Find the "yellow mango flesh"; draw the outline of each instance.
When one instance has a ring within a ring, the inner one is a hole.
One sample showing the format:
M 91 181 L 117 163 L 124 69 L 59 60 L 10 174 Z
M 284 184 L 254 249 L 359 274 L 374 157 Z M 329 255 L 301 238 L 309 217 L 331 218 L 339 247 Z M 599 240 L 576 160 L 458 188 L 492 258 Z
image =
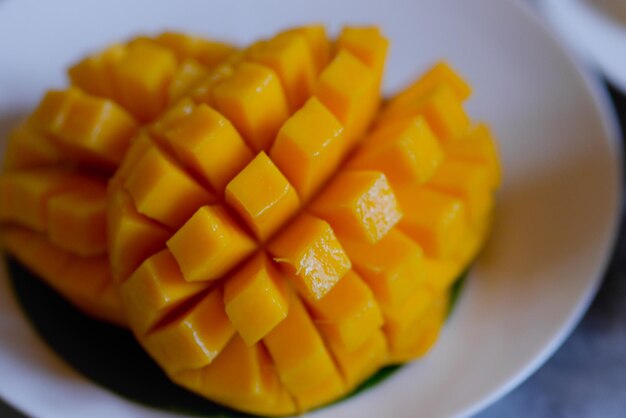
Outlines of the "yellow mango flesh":
M 162 133 L 177 156 L 184 164 L 191 168 L 216 191 L 221 194 L 228 183 L 253 157 L 252 152 L 232 125 L 225 117 L 202 103 L 191 110 L 189 116 L 177 123 L 170 123 Z
M 292 399 L 281 384 L 275 371 L 271 360 L 265 348 L 259 343 L 248 346 L 239 335 L 235 335 L 212 363 L 204 368 L 179 373 L 172 376 L 173 380 L 193 391 L 203 396 L 245 412 L 268 415 L 283 415 L 295 413 L 296 407 Z
M 239 215 L 261 241 L 268 238 L 300 209 L 300 201 L 294 188 L 275 165 L 265 152 L 261 152 L 244 168 L 237 175 L 227 186 L 225 192 L 225 200 Z
M 325 68 L 330 58 L 330 54 L 331 46 L 327 36 L 325 27 L 322 25 L 307 25 L 309 26 L 304 26 L 293 28 L 282 33 L 287 34 L 295 34 L 303 36 L 309 45 L 309 47 L 312 51 L 316 72 L 317 75 Z
M 177 66 L 176 56 L 169 50 L 150 42 L 136 42 L 128 45 L 123 55 L 114 65 L 114 76 L 115 84 L 119 93 L 119 100 L 123 107 L 127 109 L 139 120 L 145 122 L 152 120 L 165 109 L 168 102 L 168 86 L 175 73 Z
M 184 97 L 210 73 L 203 65 L 192 59 L 187 59 L 180 65 L 173 76 L 168 88 L 168 104 L 175 104 L 176 102 Z
M 102 182 L 94 181 L 84 185 L 53 196 L 48 199 L 47 210 L 48 235 L 52 243 L 77 255 L 86 256 L 104 254 L 107 248 L 106 225 L 106 187 Z
M 298 288 L 315 299 L 322 299 L 332 288 L 351 268 L 351 263 L 329 224 L 323 220 L 307 214 L 302 214 L 298 218 L 288 225 L 283 233 L 270 243 L 268 248 L 274 259 L 288 274 Z
M 320 335 L 302 303 L 294 293 L 289 302 L 289 313 L 286 318 L 271 331 L 263 340 L 272 358 L 281 381 L 296 399 L 298 403 L 308 404 L 310 398 L 336 397 L 344 389 L 341 379 L 332 359 Z M 331 381 L 325 388 L 321 385 Z
M 414 239 L 422 248 L 427 256 L 438 258 L 445 258 L 451 255 L 459 243 L 467 228 L 466 208 L 463 201 L 459 199 L 436 190 L 420 187 L 409 186 L 395 189 L 402 209 L 405 215 L 400 223 L 399 228 Z
M 244 267 L 232 275 L 224 285 L 224 301 L 226 312 L 233 325 L 248 346 L 255 344 L 261 339 L 286 317 L 288 312 L 288 290 L 281 274 L 273 265 L 265 254 L 261 253 L 246 263 Z
M 374 171 L 345 171 L 338 174 L 312 204 L 310 209 L 313 213 L 329 222 L 338 235 L 355 240 L 362 240 L 366 242 L 375 243 L 384 237 L 402 218 L 402 213 L 392 189 L 383 173 Z
M 166 315 L 186 300 L 208 287 L 203 283 L 189 283 L 185 281 L 174 257 L 168 249 L 164 249 L 145 260 L 120 287 L 120 295 L 125 307 L 126 316 L 131 327 L 136 333 L 143 334 L 149 331 L 161 317 Z
M 331 340 L 329 342 L 329 346 L 335 360 L 348 387 L 355 387 L 364 381 L 383 365 L 388 361 L 388 354 L 387 341 L 385 336 L 378 328 L 362 343 L 358 347 L 349 350 L 343 345 Z
M 374 71 L 378 83 L 380 83 L 383 77 L 389 42 L 381 33 L 380 28 L 372 26 L 373 27 L 344 27 L 337 41 L 337 45 L 338 49 L 345 49 L 351 53 Z
M 288 116 L 288 106 L 284 91 L 276 73 L 269 68 L 259 64 L 246 62 L 237 67 L 232 75 L 217 83 L 213 88 L 212 93 L 216 109 L 230 120 L 254 151 L 268 150 L 280 127 Z
M 5 153 L 5 157 L 3 167 L 4 171 L 12 171 L 22 169 L 34 168 L 49 165 L 54 165 L 63 161 L 64 157 L 62 152 L 54 142 L 48 137 L 38 132 L 29 123 L 23 123 L 11 132 L 8 138 Z
M 0 210 L 0 222 L 13 222 L 30 228 L 39 232 L 46 232 L 48 228 L 48 203 L 53 196 L 81 186 L 81 179 L 74 171 L 56 168 L 39 168 L 39 169 L 15 171 L 0 175 L 0 190 L 3 200 Z
M 154 146 L 143 154 L 126 178 L 123 186 L 132 197 L 138 211 L 148 217 L 172 228 L 180 227 L 194 212 L 196 208 L 202 205 L 214 202 L 215 198 L 213 194 L 201 186 L 190 176 L 170 157 Z M 168 198 L 164 199 L 162 193 L 166 194 Z
M 290 29 L 240 49 L 221 42 L 175 32 L 138 37 L 85 58 L 68 71 L 73 87 L 47 93 L 35 111 L 11 136 L 0 184 L 0 234 L 8 251 L 77 307 L 94 317 L 128 326 L 145 349 L 174 382 L 212 400 L 245 412 L 266 415 L 298 414 L 340 398 L 382 366 L 423 356 L 435 341 L 445 318 L 449 287 L 481 249 L 489 230 L 494 192 L 502 176 L 494 138 L 484 122 L 470 120 L 463 106 L 471 91 L 467 83 L 445 63 L 439 63 L 397 95 L 382 102 L 380 92 L 389 42 L 376 27 L 345 27 L 332 42 L 321 24 Z
M 163 248 L 167 239 L 171 236 L 172 232 L 165 227 L 137 212 L 132 202 L 131 196 L 125 190 L 117 189 L 110 192 L 107 211 L 107 228 L 108 250 L 112 274 L 115 281 L 119 283 L 127 279 L 138 266 L 148 257 Z
M 196 60 L 205 66 L 210 67 L 220 63 L 236 50 L 233 46 L 223 42 L 209 40 L 203 38 L 182 33 L 172 32 L 164 32 L 155 37 L 153 41 L 158 44 L 171 50 L 179 60 L 183 60 L 187 58 L 191 58 Z
M 336 56 L 322 72 L 319 77 L 315 92 L 315 96 L 330 110 L 345 127 L 346 146 L 347 150 L 358 140 L 368 127 L 376 110 L 379 99 L 379 94 L 375 72 L 346 50 L 340 50 Z
M 0 232 L 0 242 L 18 260 L 79 309 L 92 317 L 123 326 L 126 322 L 123 307 L 112 284 L 108 262 L 105 256 L 87 257 L 82 257 L 74 255 L 54 245 L 43 235 L 26 228 L 13 226 L 3 228 Z
M 320 332 L 324 335 L 325 339 L 334 345 L 343 347 L 347 351 L 352 351 L 364 343 L 384 322 L 378 305 L 371 290 L 363 280 L 354 271 L 350 271 L 332 288 L 324 298 L 317 300 L 306 297 L 305 301 L 310 308 L 314 320 Z
M 379 120 L 379 124 L 389 123 L 395 120 L 399 120 L 410 117 L 421 116 L 425 118 L 433 131 L 442 142 L 455 138 L 464 134 L 470 126 L 470 119 L 463 108 L 461 100 L 457 97 L 451 87 L 447 85 L 443 85 L 430 92 L 426 95 L 411 103 L 405 108 L 391 115 L 383 115 Z
M 350 168 L 377 170 L 383 171 L 392 185 L 399 186 L 407 184 L 422 184 L 428 181 L 435 173 L 444 159 L 444 154 L 437 138 L 423 118 L 417 117 L 407 119 L 375 131 L 365 139 L 363 144 L 348 164 Z
M 83 95 L 78 95 L 70 104 L 63 122 L 53 134 L 59 145 L 65 148 L 68 153 L 76 155 L 78 159 L 82 159 L 88 162 L 93 161 L 111 164 L 118 164 L 121 160 L 137 127 L 135 120 L 116 104 L 110 101 Z
M 485 165 L 488 172 L 489 182 L 492 189 L 498 187 L 501 182 L 501 168 L 495 141 L 488 127 L 484 124 L 479 124 L 468 131 L 466 135 L 459 137 L 458 140 L 448 141 L 442 144 L 442 148 L 448 157 L 458 161 L 466 161 Z
M 221 289 L 214 289 L 187 312 L 145 335 L 139 337 L 147 351 L 158 363 L 163 365 L 168 374 L 173 374 L 181 371 L 200 368 L 209 365 L 218 355 L 233 336 L 235 331 L 224 311 Z M 211 322 L 205 319 L 211 317 Z
M 227 272 L 253 252 L 257 245 L 237 224 L 223 207 L 216 205 L 214 206 L 203 206 L 167 241 L 167 245 L 178 262 L 186 281 L 191 282 L 211 280 L 215 280 Z
M 90 94 L 115 100 L 118 98 L 117 87 L 114 80 L 114 66 L 121 58 L 125 52 L 124 45 L 114 44 L 100 53 L 90 56 L 75 64 L 68 69 L 68 75 L 72 84 L 73 85 Z
M 353 263 L 355 271 L 362 277 L 373 291 L 379 305 L 383 311 L 391 307 L 401 305 L 412 291 L 417 288 L 424 278 L 423 263 L 423 254 L 421 248 L 406 235 L 394 228 L 385 237 L 375 244 L 356 240 L 343 240 L 342 244 Z
M 305 37 L 299 34 L 281 34 L 270 40 L 257 43 L 250 48 L 247 55 L 248 60 L 264 65 L 272 69 L 281 81 L 289 107 L 292 112 L 299 108 L 311 94 L 314 87 L 316 72 L 313 52 Z
M 413 83 L 391 99 L 383 112 L 383 116 L 389 116 L 395 113 L 400 113 L 410 107 L 413 102 L 418 101 L 437 88 L 443 86 L 448 86 L 452 91 L 459 101 L 465 101 L 471 94 L 471 87 L 452 68 L 448 63 L 442 61 L 435 64 Z
M 450 159 L 443 163 L 441 167 L 429 182 L 427 186 L 447 193 L 460 199 L 464 202 L 470 221 L 481 220 L 491 208 L 492 202 L 491 188 L 488 169 L 483 165 L 470 162 L 456 161 Z
M 271 149 L 270 156 L 280 169 L 293 185 L 301 199 L 306 202 L 313 196 L 338 167 L 345 153 L 345 147 L 344 128 L 332 113 L 316 98 L 312 97 L 283 124 Z

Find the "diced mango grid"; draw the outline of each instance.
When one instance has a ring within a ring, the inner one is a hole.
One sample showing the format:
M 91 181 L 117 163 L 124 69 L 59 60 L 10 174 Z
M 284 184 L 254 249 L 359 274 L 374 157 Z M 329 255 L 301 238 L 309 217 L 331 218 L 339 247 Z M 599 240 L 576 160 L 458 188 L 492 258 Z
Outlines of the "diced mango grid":
M 478 250 L 485 232 L 499 173 L 493 142 L 483 124 L 473 129 L 461 103 L 470 94 L 467 85 L 442 63 L 386 105 L 368 135 L 377 107 L 388 42 L 373 28 L 346 28 L 337 41 L 337 51 L 331 54 L 322 28 L 314 26 L 284 32 L 241 52 L 225 45 L 173 34 L 137 39 L 126 45 L 117 45 L 74 66 L 69 73 L 76 88 L 48 94 L 26 125 L 16 131 L 0 188 L 15 204 L 1 207 L 0 219 L 28 226 L 66 251 L 102 258 L 104 248 L 69 243 L 46 224 L 54 212 L 60 220 L 71 218 L 72 203 L 94 198 L 71 184 L 72 169 L 35 168 L 67 162 L 99 167 L 89 180 L 100 185 L 118 167 L 108 182 L 107 215 L 108 254 L 113 278 L 118 284 L 127 322 L 144 347 L 174 381 L 212 399 L 246 411 L 267 414 L 285 414 L 318 406 L 343 394 L 385 363 L 405 361 L 424 353 L 434 341 L 445 312 L 447 286 Z M 34 239 L 17 227 L 5 234 L 8 248 L 48 280 L 75 262 L 51 271 L 17 243 Z M 223 388 L 224 373 L 244 373 L 252 387 L 240 388 L 239 395 Z M 239 368 L 223 359 L 233 356 L 246 365 Z M 97 222 L 85 211 L 82 225 Z M 23 205 L 37 212 L 20 214 Z M 263 369 L 272 363 L 276 373 Z

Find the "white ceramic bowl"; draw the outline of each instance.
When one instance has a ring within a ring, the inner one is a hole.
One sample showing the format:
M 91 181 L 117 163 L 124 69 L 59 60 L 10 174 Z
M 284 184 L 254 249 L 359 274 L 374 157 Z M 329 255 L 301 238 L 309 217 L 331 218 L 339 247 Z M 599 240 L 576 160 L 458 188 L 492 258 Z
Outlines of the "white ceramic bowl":
M 246 43 L 283 27 L 321 20 L 334 32 L 344 23 L 376 23 L 393 40 L 385 86 L 391 92 L 414 77 L 435 60 L 445 58 L 461 71 L 476 89 L 468 107 L 474 118 L 489 121 L 499 138 L 506 180 L 498 197 L 495 226 L 489 245 L 478 261 L 466 289 L 436 348 L 423 360 L 407 366 L 385 382 L 359 396 L 312 414 L 317 417 L 449 417 L 470 415 L 514 387 L 550 356 L 581 317 L 598 285 L 614 241 L 621 197 L 619 151 L 604 93 L 580 70 L 554 39 L 520 4 L 502 0 L 344 1 L 332 0 L 301 2 L 240 0 L 235 2 L 196 0 L 177 2 L 162 0 L 93 2 L 0 0 L 0 133 L 5 134 L 15 117 L 33 107 L 46 88 L 64 86 L 64 68 L 83 54 L 139 32 L 156 32 L 170 27 Z M 41 417 L 130 417 L 171 416 L 124 400 L 86 380 L 64 363 L 41 342 L 22 315 L 10 291 L 5 275 L 0 278 L 0 396 L 30 415 Z

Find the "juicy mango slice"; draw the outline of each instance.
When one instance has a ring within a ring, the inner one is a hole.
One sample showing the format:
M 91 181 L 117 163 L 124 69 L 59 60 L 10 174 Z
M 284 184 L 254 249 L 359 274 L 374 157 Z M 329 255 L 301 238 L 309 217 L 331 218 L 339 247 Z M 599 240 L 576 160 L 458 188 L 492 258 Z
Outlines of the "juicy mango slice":
M 209 399 L 248 413 L 267 415 L 299 414 L 342 397 L 382 366 L 424 356 L 437 339 L 447 311 L 449 287 L 480 251 L 490 228 L 495 191 L 502 177 L 495 141 L 486 124 L 473 122 L 463 107 L 471 88 L 447 63 L 438 63 L 397 95 L 383 101 L 380 94 L 389 42 L 377 27 L 347 27 L 332 41 L 321 24 L 292 28 L 243 48 L 174 31 L 136 38 L 85 58 L 68 70 L 72 87 L 47 93 L 32 114 L 12 133 L 0 182 L 0 235 L 6 249 L 79 309 L 95 317 L 129 327 L 141 345 L 174 382 Z

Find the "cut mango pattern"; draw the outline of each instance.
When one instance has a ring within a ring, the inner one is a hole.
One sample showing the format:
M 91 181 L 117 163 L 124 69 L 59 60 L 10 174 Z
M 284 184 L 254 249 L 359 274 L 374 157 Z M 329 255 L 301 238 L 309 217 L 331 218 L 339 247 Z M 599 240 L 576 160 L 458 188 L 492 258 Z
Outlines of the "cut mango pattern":
M 265 415 L 298 414 L 346 395 L 382 366 L 422 357 L 434 343 L 445 319 L 449 287 L 480 251 L 489 229 L 494 197 L 502 176 L 495 140 L 485 123 L 473 123 L 462 106 L 471 93 L 469 85 L 445 63 L 438 63 L 407 88 L 381 105 L 380 91 L 389 43 L 377 27 L 346 27 L 332 43 L 321 25 L 312 25 L 287 30 L 240 50 L 226 43 L 174 32 L 136 38 L 83 59 L 68 70 L 71 88 L 47 93 L 33 113 L 11 134 L 0 182 L 0 235 L 4 248 L 82 311 L 97 318 L 128 326 L 146 351 L 174 382 L 204 397 L 244 412 Z

